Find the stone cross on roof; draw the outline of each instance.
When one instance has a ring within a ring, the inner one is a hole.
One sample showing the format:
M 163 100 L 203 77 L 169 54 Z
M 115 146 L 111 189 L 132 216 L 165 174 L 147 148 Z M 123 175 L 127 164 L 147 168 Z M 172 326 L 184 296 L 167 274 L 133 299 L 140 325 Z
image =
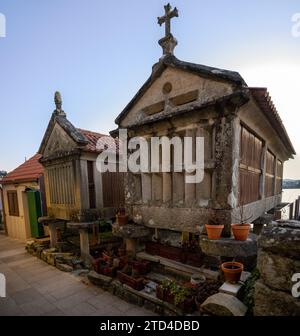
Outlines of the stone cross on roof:
M 172 10 L 172 8 L 170 4 L 168 2 L 168 4 L 164 6 L 165 11 L 165 15 L 161 17 L 158 17 L 158 23 L 160 26 L 165 23 L 165 37 L 164 37 L 160 40 L 159 41 L 160 46 L 163 48 L 163 55 L 168 55 L 173 54 L 174 48 L 175 48 L 177 44 L 177 40 L 175 39 L 171 33 L 171 19 L 175 17 L 178 17 L 178 11 L 176 7 Z
M 173 11 L 172 8 L 170 4 L 169 3 L 165 6 L 164 7 L 165 11 L 165 15 L 161 17 L 158 17 L 158 24 L 161 26 L 164 22 L 165 24 L 165 37 L 171 35 L 171 19 L 175 17 L 178 17 L 178 11 L 176 7 L 175 7 Z

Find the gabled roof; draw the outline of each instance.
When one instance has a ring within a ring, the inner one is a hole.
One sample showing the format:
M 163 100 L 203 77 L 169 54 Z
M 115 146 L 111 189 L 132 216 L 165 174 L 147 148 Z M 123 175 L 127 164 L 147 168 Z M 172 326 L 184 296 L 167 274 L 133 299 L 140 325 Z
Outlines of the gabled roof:
M 97 149 L 97 144 L 100 139 L 107 137 L 109 137 L 109 135 L 106 135 L 94 132 L 88 130 L 80 129 L 78 128 L 77 130 L 86 138 L 88 142 L 86 146 L 83 149 L 84 151 L 93 152 L 99 153 L 100 151 L 101 150 Z M 105 144 L 105 142 L 102 143 Z
M 253 97 L 264 114 L 272 126 L 276 131 L 281 140 L 288 149 L 293 155 L 296 155 L 296 152 L 289 137 L 285 127 L 282 121 L 272 100 L 267 88 L 253 88 L 249 88 L 249 89 Z
M 115 120 L 115 122 L 119 126 L 121 121 L 138 100 L 143 96 L 146 91 L 152 84 L 162 73 L 167 67 L 177 68 L 189 72 L 205 77 L 211 78 L 216 80 L 229 82 L 237 86 L 235 92 L 237 93 L 242 90 L 249 90 L 252 96 L 257 103 L 259 107 L 265 115 L 283 143 L 289 152 L 294 155 L 296 154 L 295 150 L 290 139 L 283 123 L 276 109 L 266 88 L 249 88 L 244 80 L 238 72 L 225 70 L 198 64 L 186 62 L 179 60 L 173 55 L 169 55 L 162 58 L 158 63 L 153 66 L 152 74 L 124 109 Z M 158 113 L 157 115 L 146 118 L 134 126 L 140 126 L 143 124 L 151 123 L 161 118 L 166 118 L 165 114 Z M 183 108 L 178 111 L 174 108 L 174 113 L 184 113 L 189 111 L 194 108 L 201 108 L 206 106 L 196 106 L 192 105 Z M 116 129 L 110 133 L 116 136 Z
M 73 125 L 65 116 L 58 115 L 54 112 L 52 115 L 41 143 L 38 153 L 42 154 L 43 153 L 45 149 L 51 134 L 56 121 L 65 131 L 74 141 L 78 146 L 82 147 L 87 145 L 88 141 L 80 131 L 76 128 Z
M 1 181 L 1 184 L 19 183 L 24 182 L 33 182 L 38 180 L 43 174 L 44 170 L 43 166 L 39 163 L 39 159 L 41 158 L 41 154 L 35 154 L 35 155 L 11 172 L 6 175 Z
M 75 127 L 66 117 L 62 115 L 58 115 L 54 112 L 51 118 L 44 136 L 38 152 L 41 154 L 43 153 L 45 149 L 55 124 L 57 122 L 71 138 L 78 146 L 81 150 L 88 152 L 93 152 L 97 153 L 102 152 L 97 149 L 97 144 L 100 139 L 103 138 L 103 143 L 105 146 L 104 138 L 110 136 L 95 132 L 78 128 Z M 112 138 L 115 142 L 118 147 L 117 141 Z
M 221 69 L 198 64 L 187 62 L 182 61 L 177 59 L 174 55 L 169 55 L 162 58 L 158 63 L 153 66 L 152 74 L 133 98 L 125 108 L 119 115 L 115 120 L 115 124 L 119 124 L 121 120 L 133 106 L 143 95 L 146 91 L 152 84 L 162 73 L 167 67 L 177 68 L 197 75 L 227 82 L 240 86 L 246 86 L 245 82 L 238 72 L 226 70 Z

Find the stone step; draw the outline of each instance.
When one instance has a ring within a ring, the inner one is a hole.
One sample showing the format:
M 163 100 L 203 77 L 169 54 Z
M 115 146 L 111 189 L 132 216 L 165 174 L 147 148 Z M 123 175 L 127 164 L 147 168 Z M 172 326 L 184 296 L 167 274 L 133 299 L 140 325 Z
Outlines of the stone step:
M 188 265 L 175 261 L 159 256 L 154 256 L 149 254 L 145 252 L 140 252 L 136 255 L 138 259 L 142 259 L 145 260 L 159 263 L 167 268 L 180 272 L 180 274 L 185 274 L 186 276 L 190 276 L 196 273 L 202 274 L 208 278 L 211 279 L 217 280 L 219 277 L 219 272 L 210 270 L 203 267 L 200 268 Z

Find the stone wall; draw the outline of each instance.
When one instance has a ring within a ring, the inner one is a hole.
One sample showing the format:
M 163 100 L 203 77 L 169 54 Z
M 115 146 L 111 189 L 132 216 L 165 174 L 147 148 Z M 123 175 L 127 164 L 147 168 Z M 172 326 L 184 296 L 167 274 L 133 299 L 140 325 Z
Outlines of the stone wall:
M 291 280 L 293 275 L 300 272 L 300 222 L 296 221 L 278 221 L 278 223 L 265 227 L 259 239 L 258 244 L 259 248 L 257 264 L 258 269 L 261 275 L 260 280 L 256 281 L 254 299 L 255 301 L 254 314 L 258 316 L 300 316 L 300 302 L 299 298 L 294 298 L 292 294 L 292 288 L 297 284 Z

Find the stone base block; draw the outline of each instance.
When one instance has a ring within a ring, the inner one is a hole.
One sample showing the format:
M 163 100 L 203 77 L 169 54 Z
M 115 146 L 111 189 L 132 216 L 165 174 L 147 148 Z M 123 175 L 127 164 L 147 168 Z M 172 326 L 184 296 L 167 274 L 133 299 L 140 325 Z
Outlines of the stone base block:
M 211 296 L 201 305 L 201 310 L 205 313 L 216 316 L 244 316 L 247 311 L 247 307 L 239 300 L 234 296 L 227 294 L 222 293 L 218 293 Z
M 254 314 L 256 316 L 300 316 L 300 303 L 299 299 L 293 297 L 291 293 L 280 291 L 270 289 L 268 286 L 264 285 L 262 281 L 258 280 L 255 285 L 255 292 L 254 297 L 255 301 Z

